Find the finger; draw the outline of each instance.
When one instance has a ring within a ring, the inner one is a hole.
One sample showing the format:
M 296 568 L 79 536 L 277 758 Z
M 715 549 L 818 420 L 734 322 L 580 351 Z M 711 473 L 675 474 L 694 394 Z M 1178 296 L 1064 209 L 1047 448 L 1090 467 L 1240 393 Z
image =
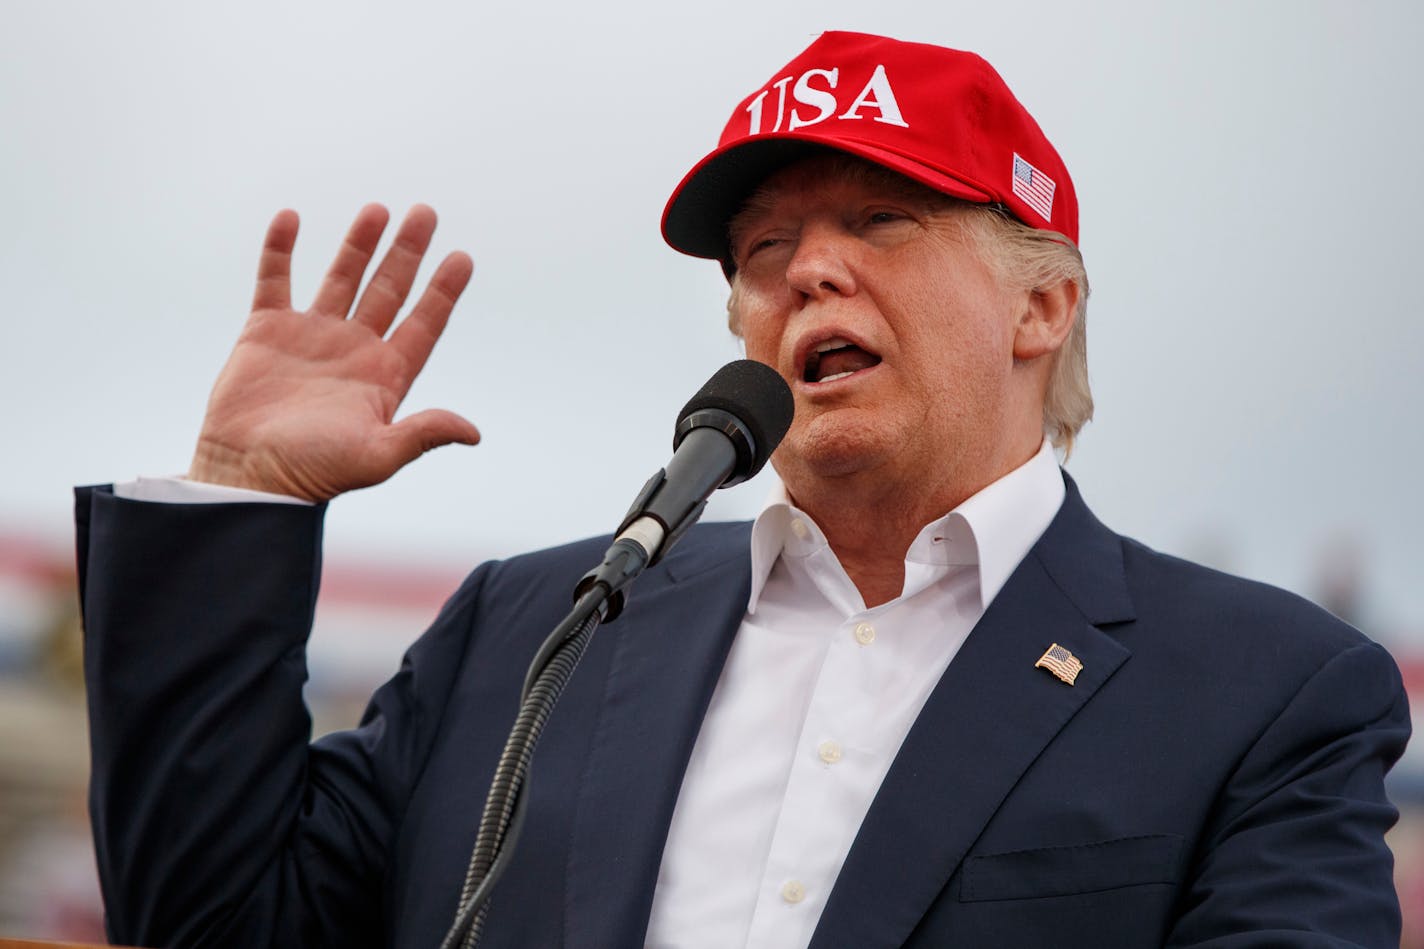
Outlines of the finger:
M 299 228 L 299 218 L 296 212 L 290 209 L 283 209 L 275 215 L 267 230 L 259 263 L 252 309 L 290 309 L 290 274 L 292 253 Z
M 467 285 L 473 271 L 473 261 L 464 252 L 456 252 L 445 257 L 413 310 L 392 333 L 389 342 L 406 360 L 411 381 L 424 365 L 445 327 L 454 305 Z
M 436 214 L 429 206 L 418 204 L 413 207 L 403 221 L 392 245 L 362 295 L 354 314 L 354 319 L 367 325 L 378 335 L 385 335 L 409 292 L 436 225 Z
M 350 309 L 364 273 L 389 219 L 389 212 L 380 204 L 369 204 L 362 208 L 355 219 L 327 273 L 312 305 L 310 312 L 344 318 Z
M 416 413 L 394 424 L 387 430 L 385 446 L 388 452 L 392 472 L 426 452 L 443 445 L 455 443 L 474 445 L 480 441 L 480 433 L 472 423 L 455 413 L 440 409 L 432 409 Z

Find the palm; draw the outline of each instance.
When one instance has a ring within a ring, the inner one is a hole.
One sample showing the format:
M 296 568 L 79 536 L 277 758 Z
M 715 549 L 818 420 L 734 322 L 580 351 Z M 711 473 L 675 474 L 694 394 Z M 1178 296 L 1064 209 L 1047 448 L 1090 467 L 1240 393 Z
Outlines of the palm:
M 190 478 L 247 487 L 318 501 L 352 489 L 379 483 L 429 448 L 455 441 L 473 444 L 479 437 L 473 425 L 453 413 L 430 409 L 393 424 L 394 414 L 428 357 L 473 269 L 468 257 L 457 253 L 445 258 L 410 314 L 387 335 L 409 292 L 435 224 L 434 212 L 420 206 L 412 210 L 352 315 L 346 318 L 386 221 L 385 209 L 368 205 L 357 218 L 309 310 L 299 313 L 290 304 L 290 259 L 297 228 L 296 214 L 282 211 L 273 221 L 264 247 L 253 311 L 211 395 Z

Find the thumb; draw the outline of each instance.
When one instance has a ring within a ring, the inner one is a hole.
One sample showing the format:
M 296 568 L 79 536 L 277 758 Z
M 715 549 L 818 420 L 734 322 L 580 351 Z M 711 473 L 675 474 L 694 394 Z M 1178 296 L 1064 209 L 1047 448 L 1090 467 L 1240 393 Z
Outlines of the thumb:
M 480 433 L 473 424 L 458 414 L 442 409 L 431 409 L 416 413 L 393 424 L 388 431 L 388 438 L 402 465 L 437 447 L 452 443 L 474 445 L 480 441 Z

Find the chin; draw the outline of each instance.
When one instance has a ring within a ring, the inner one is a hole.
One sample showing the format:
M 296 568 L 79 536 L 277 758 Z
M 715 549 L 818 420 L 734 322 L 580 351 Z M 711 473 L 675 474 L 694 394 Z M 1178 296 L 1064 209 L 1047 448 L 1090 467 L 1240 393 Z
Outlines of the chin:
M 783 473 L 783 479 L 796 476 L 792 472 L 815 478 L 837 478 L 856 474 L 879 466 L 897 446 L 904 447 L 905 438 L 897 434 L 884 418 L 869 417 L 870 413 L 861 413 L 842 410 L 819 415 L 804 423 L 796 422 L 778 452 L 778 471 Z

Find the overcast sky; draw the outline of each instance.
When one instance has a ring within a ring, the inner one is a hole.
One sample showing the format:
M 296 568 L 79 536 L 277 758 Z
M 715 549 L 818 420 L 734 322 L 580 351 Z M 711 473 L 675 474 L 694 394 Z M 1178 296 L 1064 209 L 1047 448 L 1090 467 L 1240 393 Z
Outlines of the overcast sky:
M 1423 6 L 1408 2 L 982 3 L 675 4 L 638 0 L 594 4 L 346 3 L 13 3 L 0 38 L 0 283 L 9 305 L 0 363 L 5 460 L 0 488 L 0 530 L 66 537 L 72 484 L 184 471 L 209 387 L 244 319 L 260 237 L 273 210 L 291 205 L 304 217 L 295 266 L 297 300 L 307 300 L 350 218 L 363 202 L 430 203 L 442 214 L 434 252 L 466 248 L 476 259 L 475 279 L 407 408 L 451 407 L 479 424 L 485 444 L 434 452 L 384 486 L 341 499 L 328 516 L 328 555 L 464 563 L 611 529 L 644 479 L 667 459 L 674 412 L 717 366 L 740 353 L 723 326 L 724 283 L 715 264 L 683 258 L 662 245 L 656 225 L 670 188 L 714 143 L 732 108 L 824 29 L 856 29 L 978 51 L 996 65 L 1063 154 L 1080 194 L 1083 247 L 1091 280 L 1090 363 L 1098 410 L 1068 468 L 1107 524 L 1156 546 L 1310 593 L 1324 549 L 1365 551 L 1374 635 L 1410 628 L 1424 640 L 1424 507 L 1421 503 L 1419 246 Z M 752 515 L 766 492 L 765 478 L 718 497 L 716 517 Z

